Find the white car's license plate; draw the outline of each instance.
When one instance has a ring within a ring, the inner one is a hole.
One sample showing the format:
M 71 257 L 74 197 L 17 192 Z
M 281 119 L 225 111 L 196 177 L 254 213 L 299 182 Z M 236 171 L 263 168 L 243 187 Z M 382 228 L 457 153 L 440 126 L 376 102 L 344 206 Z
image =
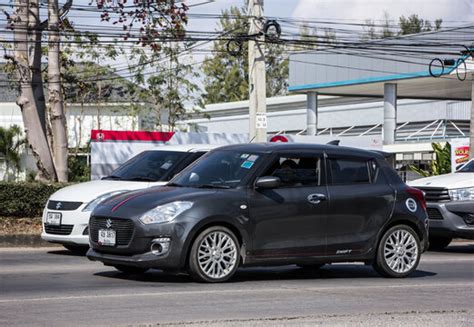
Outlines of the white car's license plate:
M 60 226 L 61 224 L 62 213 L 52 212 L 48 212 L 46 218 L 46 224 L 51 225 Z
M 116 242 L 116 231 L 111 229 L 101 229 L 99 230 L 98 239 L 98 243 L 101 245 L 110 246 L 114 246 Z

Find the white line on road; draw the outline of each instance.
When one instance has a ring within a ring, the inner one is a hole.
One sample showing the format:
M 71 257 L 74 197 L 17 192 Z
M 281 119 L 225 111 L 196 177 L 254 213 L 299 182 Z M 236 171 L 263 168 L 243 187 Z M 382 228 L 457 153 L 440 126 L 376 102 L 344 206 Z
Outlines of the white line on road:
M 235 293 L 233 294 L 244 293 L 280 293 L 284 292 L 288 293 L 305 291 L 316 292 L 320 292 L 342 290 L 346 291 L 355 290 L 395 289 L 414 288 L 435 288 L 439 289 L 445 287 L 461 287 L 464 289 L 472 288 L 474 291 L 474 282 L 458 282 L 454 283 L 446 283 L 442 284 L 438 283 L 424 284 L 412 284 L 408 283 L 403 285 L 381 285 L 350 287 L 343 286 L 337 287 L 329 287 L 281 288 L 255 289 L 238 289 L 216 290 L 181 291 L 170 291 L 158 293 L 153 293 L 149 292 L 143 293 L 121 294 L 95 295 L 72 296 L 31 298 L 17 298 L 0 300 L 0 304 L 5 303 L 43 302 L 46 301 L 62 301 L 71 300 L 94 299 L 120 298 L 135 297 L 164 297 L 187 295 L 203 295 L 224 294 Z

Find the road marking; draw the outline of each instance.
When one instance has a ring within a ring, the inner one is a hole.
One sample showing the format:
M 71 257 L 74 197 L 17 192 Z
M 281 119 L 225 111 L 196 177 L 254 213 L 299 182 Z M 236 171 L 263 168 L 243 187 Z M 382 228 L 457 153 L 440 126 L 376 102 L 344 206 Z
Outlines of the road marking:
M 460 287 L 464 289 L 469 288 L 474 288 L 474 282 L 458 282 L 454 283 L 448 283 L 442 284 L 438 283 L 424 284 L 385 285 L 381 285 L 350 287 L 343 286 L 329 287 L 289 288 L 291 287 L 260 289 L 238 289 L 216 290 L 181 291 L 169 291 L 158 293 L 153 293 L 149 292 L 143 293 L 121 294 L 91 295 L 53 297 L 31 298 L 17 298 L 0 300 L 0 304 L 5 303 L 43 302 L 46 301 L 62 301 L 71 300 L 94 299 L 120 298 L 135 297 L 160 297 L 164 296 L 168 297 L 176 295 L 209 295 L 235 293 L 279 293 L 284 292 L 288 293 L 305 291 L 314 292 L 334 291 L 341 290 L 347 291 L 351 290 L 384 289 L 425 288 Z

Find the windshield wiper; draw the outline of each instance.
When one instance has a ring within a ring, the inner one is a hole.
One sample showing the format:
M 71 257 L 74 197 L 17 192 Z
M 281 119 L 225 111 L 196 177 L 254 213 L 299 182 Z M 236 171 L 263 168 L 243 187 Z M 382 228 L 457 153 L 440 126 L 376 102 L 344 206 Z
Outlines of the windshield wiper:
M 107 175 L 109 176 L 105 176 L 101 178 L 101 180 L 105 180 L 109 179 L 114 180 L 121 180 L 122 178 L 122 177 L 115 175 Z
M 200 184 L 202 185 L 197 185 L 194 187 L 199 188 L 213 188 L 226 189 L 230 189 L 231 187 L 227 185 L 213 184 Z
M 166 185 L 166 186 L 181 187 L 183 187 L 183 185 L 175 183 L 169 183 L 167 184 Z
M 143 181 L 156 182 L 157 180 L 152 178 L 144 177 L 134 177 L 125 179 L 127 181 Z

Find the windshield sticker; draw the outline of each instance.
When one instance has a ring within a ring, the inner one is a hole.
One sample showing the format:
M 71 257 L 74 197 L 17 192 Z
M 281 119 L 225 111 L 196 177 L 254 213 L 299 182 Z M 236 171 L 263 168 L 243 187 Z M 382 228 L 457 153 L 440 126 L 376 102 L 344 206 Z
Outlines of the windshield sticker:
M 240 156 L 241 159 L 245 159 L 249 157 L 249 154 L 245 154 L 245 153 Z
M 253 162 L 255 162 L 258 158 L 260 156 L 256 155 L 250 155 L 247 160 Z
M 249 169 L 253 166 L 254 162 L 250 161 L 246 160 L 248 161 L 244 161 L 241 166 L 242 168 Z

